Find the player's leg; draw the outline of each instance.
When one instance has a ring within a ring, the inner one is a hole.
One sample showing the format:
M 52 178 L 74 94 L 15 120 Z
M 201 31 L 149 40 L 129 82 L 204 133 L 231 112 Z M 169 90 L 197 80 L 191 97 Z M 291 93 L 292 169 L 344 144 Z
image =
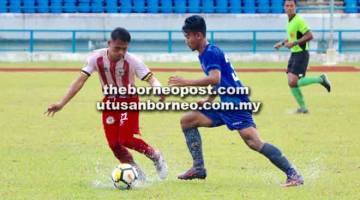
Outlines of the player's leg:
M 297 86 L 300 87 L 301 87 L 313 84 L 321 84 L 323 81 L 321 77 L 320 76 L 318 77 L 306 77 L 300 78 L 297 82 Z
M 144 155 L 153 160 L 155 156 L 156 153 L 155 149 L 143 140 L 138 138 L 133 137 L 131 138 L 122 139 L 120 140 L 124 140 L 120 142 L 126 147 L 134 150 Z
M 296 63 L 296 69 L 295 69 L 297 73 L 296 74 L 300 75 L 301 78 L 297 81 L 297 86 L 300 87 L 301 87 L 313 84 L 320 84 L 326 88 L 329 93 L 331 89 L 331 84 L 329 80 L 325 74 L 315 77 L 305 77 L 306 72 L 309 62 L 309 52 L 305 51 L 300 53 L 296 56 L 295 65 Z
M 321 74 L 320 76 L 316 77 L 304 77 L 299 79 L 297 83 L 298 87 L 301 87 L 313 84 L 321 84 L 329 93 L 331 90 L 331 83 L 326 74 Z
M 291 90 L 291 92 L 294 97 L 300 108 L 296 111 L 299 113 L 307 113 L 308 111 L 307 107 L 306 107 L 303 95 L 300 89 L 297 84 L 297 83 L 299 79 L 297 75 L 291 72 L 288 72 L 288 84 Z
M 138 151 L 140 153 L 145 155 L 150 158 L 154 158 L 155 154 L 155 150 L 148 144 L 141 139 L 135 138 L 134 135 L 136 134 L 140 134 L 139 123 L 139 111 L 119 111 L 118 115 L 121 117 L 119 118 L 120 122 L 118 128 L 119 133 L 118 140 L 121 144 L 128 148 Z M 131 99 L 133 98 L 128 98 L 120 101 L 133 102 L 138 102 L 137 98 Z
M 181 119 L 180 123 L 183 130 L 186 129 L 201 127 L 211 127 L 213 123 L 213 121 L 203 112 L 196 111 L 186 112 L 185 114 Z
M 193 166 L 189 170 L 178 176 L 179 179 L 188 180 L 196 178 L 201 179 L 206 178 L 206 170 L 204 167 L 204 162 L 202 150 L 202 142 L 200 134 L 197 127 L 209 127 L 213 126 L 213 121 L 210 116 L 211 111 L 207 112 L 207 114 L 196 111 L 192 111 L 187 113 L 182 117 L 180 122 L 186 141 L 186 143 L 193 160 Z
M 212 125 L 212 121 L 208 117 L 201 113 L 197 111 L 192 111 L 187 113 L 181 118 L 181 119 L 180 123 L 185 137 L 188 148 L 192 156 L 193 160 L 193 167 L 196 168 L 204 168 L 204 163 L 202 151 L 202 142 L 200 134 L 198 130 L 198 127 L 209 127 Z
M 294 186 L 303 184 L 303 180 L 301 176 L 295 169 L 285 156 L 282 153 L 280 149 L 273 145 L 269 143 L 265 143 L 260 139 L 259 134 L 256 128 L 251 126 L 250 127 L 244 128 L 238 131 L 241 137 L 248 146 L 250 148 L 262 154 L 270 160 L 274 165 L 285 173 L 287 177 L 287 181 L 285 186 Z
M 301 53 L 292 53 L 288 63 L 287 70 L 288 85 L 289 85 L 291 92 L 300 108 L 296 111 L 299 113 L 306 113 L 309 111 L 306 107 L 303 95 L 298 85 L 299 77 L 303 77 L 304 76 L 306 72 L 307 65 L 308 59 L 307 62 L 303 61 L 304 57 Z
M 122 145 L 118 142 L 118 137 L 112 137 L 108 134 L 107 133 L 107 137 L 109 144 L 109 146 L 113 152 L 113 153 L 115 156 L 120 162 L 121 163 L 126 163 L 130 164 L 135 167 L 138 173 L 138 177 L 140 181 L 145 181 L 146 179 L 146 175 L 142 169 L 140 167 L 134 160 L 133 157 L 126 147 Z
M 155 149 L 150 145 L 143 140 L 139 138 L 131 137 L 133 138 L 126 138 L 126 140 L 122 142 L 123 145 L 138 152 L 143 154 L 153 161 L 156 168 L 158 174 L 161 179 L 165 179 L 167 177 L 168 171 L 166 162 L 164 157 L 160 151 Z
M 119 122 L 118 116 L 113 112 L 107 111 L 103 111 L 102 117 L 103 119 L 103 126 L 106 138 L 109 146 L 116 158 L 122 163 L 134 163 L 133 157 L 132 156 L 128 150 L 123 146 L 121 144 L 119 141 L 119 131 L 118 120 Z
M 138 174 L 138 178 L 141 182 L 146 180 L 146 176 L 142 169 L 140 167 L 134 160 L 131 154 L 126 147 L 122 144 L 120 140 L 121 136 L 120 135 L 121 131 L 120 128 L 120 124 L 128 117 L 124 115 L 122 115 L 123 113 L 119 111 L 103 111 L 102 115 L 102 119 L 104 131 L 110 148 L 113 152 L 116 158 L 122 163 L 127 163 L 133 165 L 137 170 Z M 118 99 L 111 99 L 111 101 L 118 101 Z M 105 97 L 103 101 L 109 100 Z
M 162 179 L 166 179 L 168 171 L 166 162 L 161 152 L 155 149 L 143 140 L 139 138 L 134 137 L 135 134 L 140 134 L 139 127 L 139 111 L 128 111 L 126 112 L 120 112 L 120 116 L 119 137 L 118 139 L 122 145 L 126 147 L 134 150 L 145 155 L 153 161 L 159 176 Z M 131 99 L 126 99 L 126 101 L 133 102 L 138 102 L 138 98 Z

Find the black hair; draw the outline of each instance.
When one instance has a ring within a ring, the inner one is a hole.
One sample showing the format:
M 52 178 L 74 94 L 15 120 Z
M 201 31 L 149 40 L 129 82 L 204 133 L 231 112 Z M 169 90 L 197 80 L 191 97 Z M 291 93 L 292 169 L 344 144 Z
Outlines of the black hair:
M 182 28 L 183 32 L 187 33 L 190 32 L 201 32 L 205 37 L 206 35 L 206 24 L 204 18 L 198 15 L 193 15 L 187 18 L 186 17 L 184 24 Z
M 120 27 L 118 27 L 114 29 L 111 33 L 111 39 L 114 40 L 120 40 L 124 42 L 128 42 L 128 44 L 131 40 L 131 37 L 129 32 L 124 28 Z
M 284 3 L 287 1 L 292 1 L 296 4 L 295 5 L 297 4 L 297 0 L 285 0 Z

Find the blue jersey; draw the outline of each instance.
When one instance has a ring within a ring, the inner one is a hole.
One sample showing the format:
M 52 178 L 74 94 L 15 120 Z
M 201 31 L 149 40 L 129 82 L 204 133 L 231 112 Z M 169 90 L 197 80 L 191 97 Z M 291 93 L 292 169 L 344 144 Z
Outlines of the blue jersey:
M 220 83 L 215 86 L 215 89 L 222 87 L 243 87 L 242 83 L 237 76 L 229 60 L 226 59 L 224 54 L 222 50 L 216 46 L 211 44 L 208 44 L 205 49 L 199 57 L 200 62 L 202 68 L 206 75 L 209 75 L 210 71 L 215 69 L 221 71 L 221 78 Z M 250 102 L 248 95 L 220 95 L 221 102 L 233 102 L 231 103 Z

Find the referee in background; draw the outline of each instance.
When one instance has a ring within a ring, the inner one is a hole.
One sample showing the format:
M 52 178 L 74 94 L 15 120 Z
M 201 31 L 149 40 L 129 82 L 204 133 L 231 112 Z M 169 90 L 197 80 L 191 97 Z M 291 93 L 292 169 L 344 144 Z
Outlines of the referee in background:
M 314 84 L 320 84 L 327 89 L 329 93 L 331 89 L 331 84 L 326 75 L 326 73 L 316 77 L 305 77 L 306 72 L 309 61 L 309 41 L 313 39 L 313 36 L 307 24 L 296 12 L 296 0 L 285 0 L 284 5 L 284 10 L 288 16 L 287 31 L 287 38 L 283 41 L 277 43 L 273 46 L 276 50 L 282 47 L 285 47 L 291 50 L 291 56 L 289 60 L 287 68 L 288 84 L 290 88 L 292 93 L 296 100 L 299 106 L 296 113 L 304 113 L 304 114 L 309 112 L 304 100 L 300 87 L 309 85 Z

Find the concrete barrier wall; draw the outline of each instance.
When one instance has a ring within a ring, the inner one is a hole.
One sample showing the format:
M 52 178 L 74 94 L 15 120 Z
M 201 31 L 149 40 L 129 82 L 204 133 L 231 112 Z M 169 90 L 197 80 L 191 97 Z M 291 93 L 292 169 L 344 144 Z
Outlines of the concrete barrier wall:
M 181 30 L 184 19 L 190 14 L 55 14 L 0 14 L 0 29 L 67 29 L 86 30 L 90 29 L 103 30 L 110 30 L 116 27 L 121 26 L 131 30 Z M 287 18 L 286 14 L 204 14 L 207 24 L 209 30 L 262 30 L 285 29 Z M 334 29 L 359 29 L 360 25 L 360 14 L 335 14 L 334 19 Z M 300 14 L 308 23 L 311 29 L 329 29 L 330 25 L 329 19 L 329 14 Z M 28 33 L 8 33 L 0 32 L 0 37 L 5 38 L 19 38 L 28 37 Z M 107 35 L 102 33 L 90 33 L 92 34 L 80 33 L 79 38 L 86 38 L 90 37 L 101 38 L 107 37 Z M 59 38 L 71 38 L 71 34 L 61 34 L 42 34 L 41 37 Z M 360 34 L 350 34 L 344 34 L 344 37 L 360 39 Z M 252 37 L 247 34 L 238 35 L 238 37 Z M 147 36 L 152 38 L 161 37 L 155 34 Z M 139 37 L 146 37 L 146 34 L 140 34 Z M 271 33 L 269 35 L 263 37 L 271 37 Z M 174 38 L 182 36 L 175 35 Z M 225 33 L 223 36 L 227 37 Z
M 160 30 L 165 29 L 180 30 L 184 20 L 190 14 L 55 14 L 0 14 L 0 28 L 32 29 L 111 29 L 118 26 L 128 27 L 128 29 L 149 30 Z M 208 29 L 226 30 L 237 29 L 284 29 L 287 18 L 286 14 L 204 14 L 203 16 L 206 20 L 208 25 Z M 334 14 L 335 28 L 342 29 L 352 29 L 357 28 L 360 24 L 360 14 Z M 310 27 L 318 29 L 325 29 L 329 28 L 329 14 L 299 14 L 308 21 Z
M 125 27 L 130 30 L 176 30 L 181 31 L 184 19 L 191 14 L 59 14 L 55 15 L 51 14 L 0 14 L 0 29 L 46 29 L 87 30 L 91 29 L 102 30 L 110 30 L 119 26 Z M 207 22 L 208 30 L 264 30 L 285 29 L 287 18 L 285 14 L 207 14 L 203 15 Z M 11 53 L 1 53 L 1 61 L 58 60 L 83 60 L 87 54 L 55 53 L 50 52 L 22 53 L 15 52 Z M 360 29 L 360 14 L 335 14 L 334 29 Z M 272 54 L 267 53 L 266 57 L 261 54 L 232 54 L 231 57 L 235 60 L 253 60 L 286 61 L 289 55 L 285 53 L 274 53 Z M 197 60 L 196 56 L 185 54 L 178 53 L 174 54 L 140 54 L 146 61 L 170 61 L 174 60 L 185 61 Z M 311 29 L 329 29 L 330 24 L 329 19 L 329 14 L 301 14 L 304 19 L 308 22 Z M 51 39 L 71 39 L 71 34 L 58 33 L 54 34 L 41 33 L 37 33 L 34 38 Z M 0 32 L 0 40 L 11 39 L 24 39 L 29 38 L 29 33 L 18 33 Z M 79 33 L 76 38 L 91 38 L 103 40 L 107 39 L 109 33 Z M 132 36 L 138 39 L 156 39 L 160 38 L 164 39 L 168 36 L 162 33 L 156 34 L 137 33 Z M 285 34 L 279 33 L 274 34 L 268 33 L 262 33 L 258 35 L 258 39 L 280 39 L 285 38 Z M 350 62 L 355 61 L 359 62 L 359 54 L 339 55 L 339 62 Z M 223 33 L 215 35 L 218 38 L 226 38 L 230 37 L 242 39 L 247 39 L 252 38 L 251 34 L 240 34 L 235 36 L 231 34 Z M 343 33 L 343 39 L 348 40 L 360 40 L 360 33 Z M 328 34 L 315 33 L 316 40 L 323 40 L 328 38 Z M 312 60 L 322 62 L 325 58 L 324 54 L 319 56 L 313 56 Z M 177 33 L 173 35 L 173 39 L 183 40 L 182 33 Z M 317 45 L 315 40 L 311 45 Z

